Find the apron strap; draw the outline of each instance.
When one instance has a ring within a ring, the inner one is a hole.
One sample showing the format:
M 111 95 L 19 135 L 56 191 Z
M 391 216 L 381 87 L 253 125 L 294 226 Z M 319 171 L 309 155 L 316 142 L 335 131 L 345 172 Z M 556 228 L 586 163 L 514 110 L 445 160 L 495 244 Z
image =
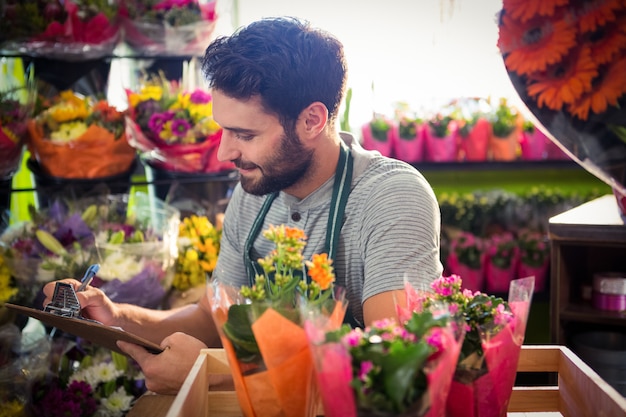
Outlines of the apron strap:
M 253 224 L 246 240 L 244 251 L 244 260 L 250 285 L 253 285 L 256 275 L 262 273 L 262 270 L 257 269 L 258 263 L 250 258 L 250 253 L 252 249 L 254 241 L 261 231 L 265 218 L 273 202 L 278 195 L 278 191 L 268 195 L 263 204 Z

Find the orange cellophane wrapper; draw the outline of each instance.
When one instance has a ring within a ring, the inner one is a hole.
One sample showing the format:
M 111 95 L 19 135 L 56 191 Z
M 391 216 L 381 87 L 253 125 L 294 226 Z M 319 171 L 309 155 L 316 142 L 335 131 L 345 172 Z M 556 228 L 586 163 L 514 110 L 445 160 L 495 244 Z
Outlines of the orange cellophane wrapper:
M 482 342 L 483 351 L 488 372 L 470 383 L 463 383 L 453 379 L 447 402 L 447 417 L 506 417 L 509 402 L 515 380 L 520 351 L 523 343 L 532 296 L 534 289 L 534 276 L 511 281 L 508 300 L 514 319 L 503 329 L 492 337 L 485 337 Z
M 32 119 L 28 124 L 28 128 L 30 136 L 27 146 L 32 155 L 39 163 L 44 171 L 52 176 L 62 178 L 85 179 L 108 177 L 122 173 L 128 170 L 136 156 L 136 152 L 128 143 L 124 134 L 117 140 L 110 131 L 96 125 L 89 126 L 86 132 L 78 138 L 70 143 L 61 145 L 55 144 L 44 137 L 43 128 Z
M 307 336 L 303 327 L 290 321 L 272 308 L 267 309 L 251 326 L 267 370 L 245 374 L 248 370 L 247 365 L 238 361 L 233 345 L 220 329 L 228 318 L 228 306 L 224 304 L 212 306 L 213 316 L 219 329 L 220 337 L 231 367 L 235 388 L 243 415 L 247 417 L 263 417 L 267 416 L 296 417 L 314 416 L 317 405 L 317 387 L 315 383 L 312 357 Z M 331 314 L 332 320 L 343 320 L 341 303 L 339 301 Z M 209 297 L 214 299 L 210 292 Z

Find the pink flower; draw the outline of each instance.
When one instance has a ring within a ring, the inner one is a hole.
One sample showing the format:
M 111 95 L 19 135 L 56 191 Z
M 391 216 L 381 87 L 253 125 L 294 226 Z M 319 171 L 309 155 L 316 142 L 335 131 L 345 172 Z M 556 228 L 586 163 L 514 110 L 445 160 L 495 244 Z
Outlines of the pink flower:
M 370 361 L 363 361 L 361 364 L 360 369 L 358 374 L 358 378 L 363 381 L 365 381 L 366 380 L 369 373 L 370 372 L 371 372 L 374 367 L 373 363 Z
M 160 113 L 154 113 L 150 118 L 148 123 L 148 127 L 157 135 L 162 131 L 165 123 L 173 119 L 174 113 L 170 111 Z
M 346 334 L 342 339 L 342 343 L 350 347 L 355 347 L 359 345 L 362 338 L 362 334 L 360 329 L 356 329 Z
M 190 124 L 187 120 L 183 119 L 174 119 L 172 122 L 171 129 L 173 134 L 178 137 L 185 137 L 189 129 L 191 129 L 191 125 Z
M 198 89 L 191 93 L 190 97 L 190 101 L 195 104 L 204 104 L 209 103 L 212 99 L 212 98 L 211 94 L 202 90 Z
M 192 4 L 197 3 L 193 0 L 164 0 L 153 7 L 154 10 L 169 10 L 175 7 L 182 8 Z

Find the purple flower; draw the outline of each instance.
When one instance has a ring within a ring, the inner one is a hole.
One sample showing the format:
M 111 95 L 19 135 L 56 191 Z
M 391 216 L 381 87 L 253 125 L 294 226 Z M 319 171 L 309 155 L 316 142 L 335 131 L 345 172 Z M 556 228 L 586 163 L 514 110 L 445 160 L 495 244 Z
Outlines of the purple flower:
M 191 125 L 187 120 L 183 119 L 175 119 L 172 121 L 171 128 L 172 132 L 175 136 L 180 137 L 185 137 L 187 133 L 191 128 Z
M 205 104 L 210 102 L 212 98 L 210 93 L 207 92 L 202 90 L 195 90 L 190 96 L 190 101 L 195 104 Z
M 158 135 L 163 129 L 164 124 L 174 118 L 174 113 L 170 111 L 165 112 L 152 114 L 148 122 L 148 126 L 150 130 L 154 133 Z

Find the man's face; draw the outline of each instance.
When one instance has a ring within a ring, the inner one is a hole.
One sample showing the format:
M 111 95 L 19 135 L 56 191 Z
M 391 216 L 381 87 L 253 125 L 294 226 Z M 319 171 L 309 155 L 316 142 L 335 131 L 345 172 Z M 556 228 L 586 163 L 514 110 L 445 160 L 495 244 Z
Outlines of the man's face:
M 263 112 L 258 97 L 244 102 L 226 96 L 218 91 L 213 93 L 213 111 L 215 120 L 223 129 L 222 139 L 217 157 L 222 161 L 231 160 L 239 170 L 241 185 L 246 192 L 256 195 L 263 195 L 277 191 L 287 190 L 306 177 L 313 160 L 313 151 L 304 147 L 297 135 L 286 133 L 276 117 Z

